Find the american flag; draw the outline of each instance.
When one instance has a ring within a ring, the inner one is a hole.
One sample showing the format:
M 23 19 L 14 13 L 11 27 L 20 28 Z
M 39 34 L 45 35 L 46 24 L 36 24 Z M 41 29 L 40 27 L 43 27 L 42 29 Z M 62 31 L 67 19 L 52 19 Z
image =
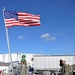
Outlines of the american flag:
M 39 26 L 40 24 L 40 15 L 36 15 L 23 12 L 10 11 L 6 10 L 4 12 L 5 25 L 7 29 L 8 28 L 14 26 Z

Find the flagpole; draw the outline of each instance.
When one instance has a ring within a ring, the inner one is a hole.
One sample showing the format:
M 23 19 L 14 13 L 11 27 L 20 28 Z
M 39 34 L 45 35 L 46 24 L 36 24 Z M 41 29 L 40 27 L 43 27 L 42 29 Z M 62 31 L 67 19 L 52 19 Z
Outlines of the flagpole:
M 8 49 L 10 60 L 12 71 L 12 75 L 14 75 L 13 68 L 12 59 L 10 47 L 10 43 L 8 34 L 8 30 L 5 25 L 6 33 L 6 37 L 7 41 Z M 4 13 L 5 9 L 5 8 L 4 6 L 3 13 L 3 17 L 5 21 Z M 4 20 L 4 23 L 6 26 L 5 22 Z

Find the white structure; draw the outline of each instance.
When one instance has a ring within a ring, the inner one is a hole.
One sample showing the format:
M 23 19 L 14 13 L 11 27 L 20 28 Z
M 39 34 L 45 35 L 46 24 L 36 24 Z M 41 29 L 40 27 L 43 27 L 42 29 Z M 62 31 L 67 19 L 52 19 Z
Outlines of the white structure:
M 61 59 L 65 59 L 67 64 L 68 64 L 72 65 L 74 62 L 75 56 L 71 55 L 47 55 L 33 54 L 19 53 L 13 53 L 11 54 L 12 56 L 12 60 L 13 62 L 18 61 L 20 62 L 23 54 L 26 55 L 27 65 L 29 66 L 30 65 L 34 67 L 34 69 L 39 70 L 43 70 L 47 69 L 52 70 L 59 69 L 60 68 L 59 64 L 61 63 L 59 63 Z M 9 54 L 0 54 L 0 62 L 4 63 L 3 62 L 5 63 L 9 63 L 10 61 Z M 9 67 L 8 66 L 0 66 L 0 69 L 4 69 Z M 31 61 L 32 58 L 34 58 L 34 61 Z
M 59 70 L 60 68 L 60 60 L 65 59 L 67 64 L 72 65 L 74 62 L 74 56 L 68 55 L 50 55 L 52 56 L 48 55 L 34 55 L 34 68 L 37 70 Z
M 11 56 L 12 56 L 12 60 L 13 62 L 18 61 L 20 62 L 23 54 L 27 55 L 26 56 L 26 59 L 28 63 L 30 61 L 33 55 L 31 54 L 19 53 L 12 53 Z M 0 62 L 2 62 L 6 63 L 10 62 L 9 54 L 0 54 Z
M 12 58 L 12 62 L 19 61 L 20 62 L 22 58 L 22 56 L 23 54 L 26 55 L 27 64 L 28 66 L 33 64 L 32 63 L 31 58 L 34 56 L 32 54 L 19 53 L 13 53 L 11 54 Z M 8 65 L 5 65 L 10 62 L 9 54 L 0 54 L 0 70 L 8 70 Z M 2 64 L 3 63 L 5 64 Z

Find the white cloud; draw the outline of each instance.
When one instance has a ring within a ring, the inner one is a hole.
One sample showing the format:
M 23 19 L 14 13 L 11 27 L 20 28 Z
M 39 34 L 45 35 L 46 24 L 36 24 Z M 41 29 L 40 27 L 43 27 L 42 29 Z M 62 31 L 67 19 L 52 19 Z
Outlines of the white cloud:
M 17 39 L 25 39 L 26 37 L 21 35 L 17 37 L 19 38 Z
M 51 41 L 55 41 L 57 39 L 54 37 L 48 37 L 50 38 L 46 38 L 44 41 L 46 42 Z
M 41 35 L 41 38 L 44 39 L 45 42 L 51 41 L 55 41 L 57 36 L 64 36 L 64 32 L 58 32 L 60 33 L 55 33 L 51 34 L 47 33 Z
M 51 37 L 50 40 L 56 40 L 56 38 L 55 37 Z
M 46 38 L 50 37 L 50 34 L 48 33 L 44 33 L 46 34 L 42 34 L 41 37 L 42 38 Z
M 42 38 L 43 38 L 45 42 L 52 41 L 56 40 L 56 38 L 50 34 L 48 33 L 44 33 L 46 34 L 42 34 L 41 37 Z

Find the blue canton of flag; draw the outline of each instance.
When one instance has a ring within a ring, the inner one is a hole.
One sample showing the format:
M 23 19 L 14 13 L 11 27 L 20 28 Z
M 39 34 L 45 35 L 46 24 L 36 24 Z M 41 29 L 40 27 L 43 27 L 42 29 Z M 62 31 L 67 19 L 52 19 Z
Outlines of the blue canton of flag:
M 13 11 L 9 11 L 5 10 L 4 15 L 5 15 L 5 19 L 9 19 L 13 18 L 17 20 L 18 20 L 18 12 Z

